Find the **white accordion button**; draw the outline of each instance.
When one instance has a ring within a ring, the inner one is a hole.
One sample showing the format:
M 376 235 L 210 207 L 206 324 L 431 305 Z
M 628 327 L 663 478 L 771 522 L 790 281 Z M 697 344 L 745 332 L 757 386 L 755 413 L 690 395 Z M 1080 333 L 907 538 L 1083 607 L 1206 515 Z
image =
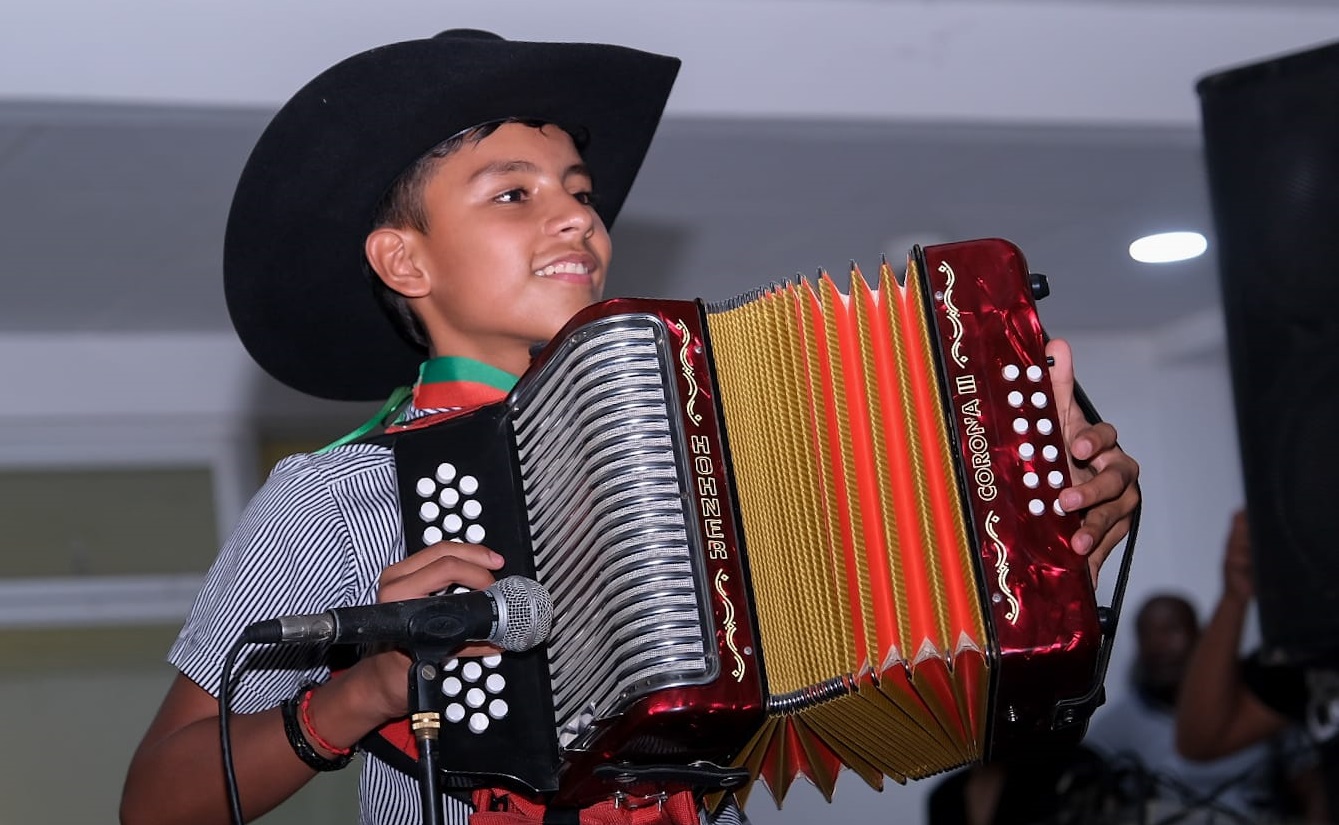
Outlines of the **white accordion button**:
M 484 528 L 477 524 L 472 524 L 466 529 L 465 537 L 468 542 L 476 544 L 480 543 L 486 537 L 486 532 Z
M 430 526 L 424 530 L 422 536 L 423 542 L 425 546 L 435 544 L 443 540 L 444 536 L 441 530 L 434 526 Z
M 458 696 L 463 688 L 461 680 L 453 676 L 445 679 L 442 684 L 442 690 L 443 694 L 449 697 L 453 697 Z
M 500 653 L 494 653 L 483 657 L 482 662 L 487 668 L 496 668 L 502 662 L 502 657 Z
M 471 495 L 478 491 L 478 480 L 473 476 L 467 475 L 461 477 L 458 486 L 459 491 L 466 495 Z
M 1028 504 L 1028 508 L 1030 513 L 1036 516 L 1042 515 L 1045 511 L 1045 504 L 1039 499 L 1031 499 Z
M 1029 429 L 1029 422 L 1024 418 L 1020 417 L 1014 419 L 1012 425 L 1014 432 L 1020 435 L 1026 434 Z
M 441 505 L 448 508 L 454 507 L 460 501 L 460 494 L 456 489 L 449 487 L 443 489 L 439 497 Z
M 462 515 L 468 519 L 476 519 L 481 514 L 482 508 L 481 504 L 476 499 L 469 499 L 464 502 L 461 508 Z
M 496 694 L 502 691 L 506 685 L 506 680 L 501 674 L 495 673 L 490 673 L 485 681 L 485 687 L 489 693 Z
M 1017 408 L 1022 406 L 1024 397 L 1022 393 L 1018 391 L 1010 391 L 1007 396 L 1007 401 L 1010 406 Z
M 441 511 L 439 506 L 430 500 L 422 504 L 419 509 L 420 520 L 427 522 L 432 522 L 436 520 Z
M 1031 488 L 1035 488 L 1039 486 L 1040 480 L 1037 473 L 1028 471 L 1023 476 L 1023 482 L 1026 487 Z
M 1061 505 L 1058 499 L 1052 503 L 1053 504 L 1052 508 L 1055 513 L 1062 516 L 1067 514 Z
M 488 706 L 488 714 L 495 719 L 501 719 L 505 717 L 509 710 L 507 702 L 502 699 L 498 698 L 492 700 Z
M 1019 456 L 1024 460 L 1031 460 L 1035 454 L 1035 447 L 1029 442 L 1024 442 L 1018 446 L 1018 450 Z
M 449 533 L 454 535 L 460 531 L 463 525 L 463 521 L 459 515 L 453 513 L 446 516 L 443 522 L 443 528 Z
M 1038 420 L 1036 425 L 1038 432 L 1044 435 L 1048 435 L 1052 433 L 1054 428 L 1053 423 L 1049 419 L 1043 418 Z
M 465 695 L 465 703 L 471 708 L 479 708 L 483 706 L 487 698 L 484 691 L 478 688 L 470 688 Z
M 416 484 L 416 490 L 421 497 L 429 497 L 436 491 L 436 485 L 430 478 L 420 478 Z
M 476 661 L 467 661 L 462 668 L 462 676 L 466 681 L 473 682 L 478 681 L 482 674 L 482 667 L 480 663 Z
M 483 713 L 475 713 L 470 716 L 469 724 L 469 728 L 473 733 L 480 734 L 486 731 L 490 723 L 489 717 Z
M 1020 368 L 1012 363 L 1003 367 L 1002 373 L 1004 378 L 1009 381 L 1017 380 L 1020 374 Z
M 459 723 L 465 718 L 466 712 L 465 708 L 460 703 L 451 703 L 446 707 L 445 716 L 448 721 L 454 723 Z
M 436 477 L 438 481 L 444 484 L 450 483 L 456 477 L 456 469 L 452 463 L 444 462 L 438 465 L 436 472 Z
M 1045 459 L 1052 462 L 1058 458 L 1059 452 L 1057 448 L 1053 445 L 1047 445 L 1043 447 L 1042 454 Z
M 1043 373 L 1041 367 L 1036 365 L 1032 365 L 1027 368 L 1026 373 L 1028 379 L 1034 382 L 1037 382 L 1041 380 Z
M 1047 478 L 1048 484 L 1053 488 L 1059 488 L 1062 486 L 1064 479 L 1063 474 L 1059 471 L 1053 470 L 1048 473 Z
M 1031 402 L 1034 407 L 1040 409 L 1046 406 L 1048 399 L 1045 393 L 1039 391 L 1033 393 L 1031 396 Z

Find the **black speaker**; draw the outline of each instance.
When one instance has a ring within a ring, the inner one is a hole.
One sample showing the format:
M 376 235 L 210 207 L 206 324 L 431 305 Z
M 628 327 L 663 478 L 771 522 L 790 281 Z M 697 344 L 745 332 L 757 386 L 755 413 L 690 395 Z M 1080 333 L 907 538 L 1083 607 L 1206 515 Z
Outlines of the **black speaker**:
M 1339 386 L 1339 42 L 1208 75 L 1197 83 L 1212 209 L 1247 508 L 1251 525 L 1261 633 L 1266 654 L 1277 660 L 1302 663 L 1339 662 Z

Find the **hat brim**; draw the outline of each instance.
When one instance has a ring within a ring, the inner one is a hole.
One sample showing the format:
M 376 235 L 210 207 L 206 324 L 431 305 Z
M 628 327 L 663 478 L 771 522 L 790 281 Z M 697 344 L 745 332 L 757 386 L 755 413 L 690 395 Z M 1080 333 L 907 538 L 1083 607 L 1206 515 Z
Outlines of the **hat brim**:
M 243 170 L 230 211 L 224 245 L 225 296 L 234 327 L 249 353 L 272 377 L 302 392 L 334 400 L 378 400 L 395 388 L 413 382 L 425 354 L 398 335 L 374 297 L 363 267 L 363 248 L 375 208 L 398 175 L 441 141 L 473 126 L 514 117 L 553 123 L 586 138 L 582 153 L 600 196 L 597 210 L 607 226 L 613 225 L 654 135 L 681 61 L 673 58 L 612 45 L 510 41 L 496 37 L 437 37 L 380 47 L 349 58 L 316 77 L 283 106 L 264 131 Z

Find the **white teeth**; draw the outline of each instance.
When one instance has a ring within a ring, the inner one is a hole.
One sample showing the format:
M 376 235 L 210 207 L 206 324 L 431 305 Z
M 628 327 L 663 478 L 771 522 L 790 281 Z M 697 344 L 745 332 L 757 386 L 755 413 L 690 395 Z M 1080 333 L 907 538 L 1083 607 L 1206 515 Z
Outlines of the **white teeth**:
M 538 277 L 547 277 L 558 273 L 584 275 L 588 274 L 588 269 L 584 264 L 577 262 L 560 262 L 535 271 L 534 274 Z

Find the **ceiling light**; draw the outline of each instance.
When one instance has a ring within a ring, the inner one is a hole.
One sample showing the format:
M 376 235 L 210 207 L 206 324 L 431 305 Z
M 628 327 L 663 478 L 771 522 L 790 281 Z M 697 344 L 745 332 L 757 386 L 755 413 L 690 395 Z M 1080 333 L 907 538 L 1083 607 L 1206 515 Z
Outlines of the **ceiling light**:
M 1180 261 L 1198 257 L 1207 250 L 1207 241 L 1205 236 L 1197 232 L 1168 232 L 1141 237 L 1130 244 L 1129 253 L 1136 261 L 1147 263 L 1164 263 Z

